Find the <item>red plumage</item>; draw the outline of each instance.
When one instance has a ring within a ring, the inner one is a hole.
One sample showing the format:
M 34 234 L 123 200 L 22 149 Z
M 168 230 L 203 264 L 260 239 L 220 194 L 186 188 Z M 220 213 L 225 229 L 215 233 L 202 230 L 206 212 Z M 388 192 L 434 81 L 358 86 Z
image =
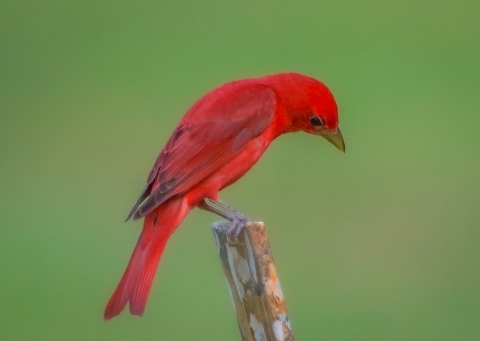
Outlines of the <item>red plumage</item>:
M 337 107 L 333 96 L 325 85 L 312 78 L 294 73 L 285 73 L 254 79 L 249 79 L 228 83 L 206 94 L 188 110 L 157 159 L 147 180 L 147 184 L 127 219 L 145 217 L 143 230 L 123 276 L 107 305 L 104 316 L 107 320 L 119 314 L 128 303 L 132 314 L 141 316 L 144 311 L 158 263 L 168 239 L 189 211 L 201 203 L 206 198 L 217 199 L 220 190 L 236 181 L 252 167 L 276 137 L 287 132 L 302 131 L 323 136 L 344 151 L 343 139 L 338 128 Z

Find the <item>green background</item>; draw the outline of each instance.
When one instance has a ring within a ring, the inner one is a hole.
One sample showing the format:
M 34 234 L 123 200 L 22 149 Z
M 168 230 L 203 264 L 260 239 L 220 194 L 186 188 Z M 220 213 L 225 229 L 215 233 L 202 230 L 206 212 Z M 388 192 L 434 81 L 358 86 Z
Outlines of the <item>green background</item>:
M 480 136 L 480 2 L 476 1 L 134 1 L 18 1 L 0 3 L 0 302 L 0 340 L 240 340 L 210 226 L 218 217 L 195 209 L 170 241 L 161 263 L 147 308 L 141 320 L 126 313 L 108 322 L 102 320 L 104 306 L 122 274 L 138 236 L 142 222 L 122 223 L 140 192 L 152 163 L 185 111 L 201 95 L 226 81 L 286 71 L 304 72 L 325 82 L 337 97 L 347 153 L 343 155 L 321 138 L 299 133 L 280 137 L 248 175 L 222 193 L 221 198 L 252 217 L 266 223 L 294 332 L 298 340 L 480 340 Z

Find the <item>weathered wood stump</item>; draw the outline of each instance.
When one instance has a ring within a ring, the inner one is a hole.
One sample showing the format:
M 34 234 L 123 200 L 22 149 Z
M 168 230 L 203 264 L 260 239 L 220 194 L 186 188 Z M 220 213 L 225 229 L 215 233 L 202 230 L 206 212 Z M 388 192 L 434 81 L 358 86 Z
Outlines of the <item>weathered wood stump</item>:
M 284 298 L 272 256 L 268 239 L 262 222 L 248 222 L 239 237 L 238 243 L 234 245 L 229 244 L 226 235 L 227 221 L 213 223 L 213 230 L 217 243 L 223 268 L 236 312 L 238 324 L 243 341 L 293 341 L 294 339 L 286 312 Z

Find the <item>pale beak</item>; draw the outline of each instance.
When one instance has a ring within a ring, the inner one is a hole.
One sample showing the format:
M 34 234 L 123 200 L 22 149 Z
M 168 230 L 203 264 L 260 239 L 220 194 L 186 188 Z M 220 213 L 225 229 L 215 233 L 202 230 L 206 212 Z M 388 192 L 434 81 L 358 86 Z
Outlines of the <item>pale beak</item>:
M 331 143 L 342 152 L 345 152 L 345 144 L 340 130 L 338 126 L 336 130 L 332 132 L 326 131 L 325 130 L 320 133 L 321 137 L 322 136 Z

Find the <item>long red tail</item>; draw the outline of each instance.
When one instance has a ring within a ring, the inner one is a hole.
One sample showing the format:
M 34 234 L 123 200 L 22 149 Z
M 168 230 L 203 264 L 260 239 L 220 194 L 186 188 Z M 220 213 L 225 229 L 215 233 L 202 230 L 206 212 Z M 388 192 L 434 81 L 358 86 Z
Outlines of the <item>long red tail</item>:
M 125 307 L 129 302 L 129 309 L 131 314 L 140 316 L 143 314 L 159 261 L 166 244 L 170 236 L 183 219 L 188 212 L 188 206 L 183 198 L 167 201 L 145 217 L 143 229 L 124 274 L 106 307 L 104 314 L 104 318 L 108 320 L 121 313 Z

